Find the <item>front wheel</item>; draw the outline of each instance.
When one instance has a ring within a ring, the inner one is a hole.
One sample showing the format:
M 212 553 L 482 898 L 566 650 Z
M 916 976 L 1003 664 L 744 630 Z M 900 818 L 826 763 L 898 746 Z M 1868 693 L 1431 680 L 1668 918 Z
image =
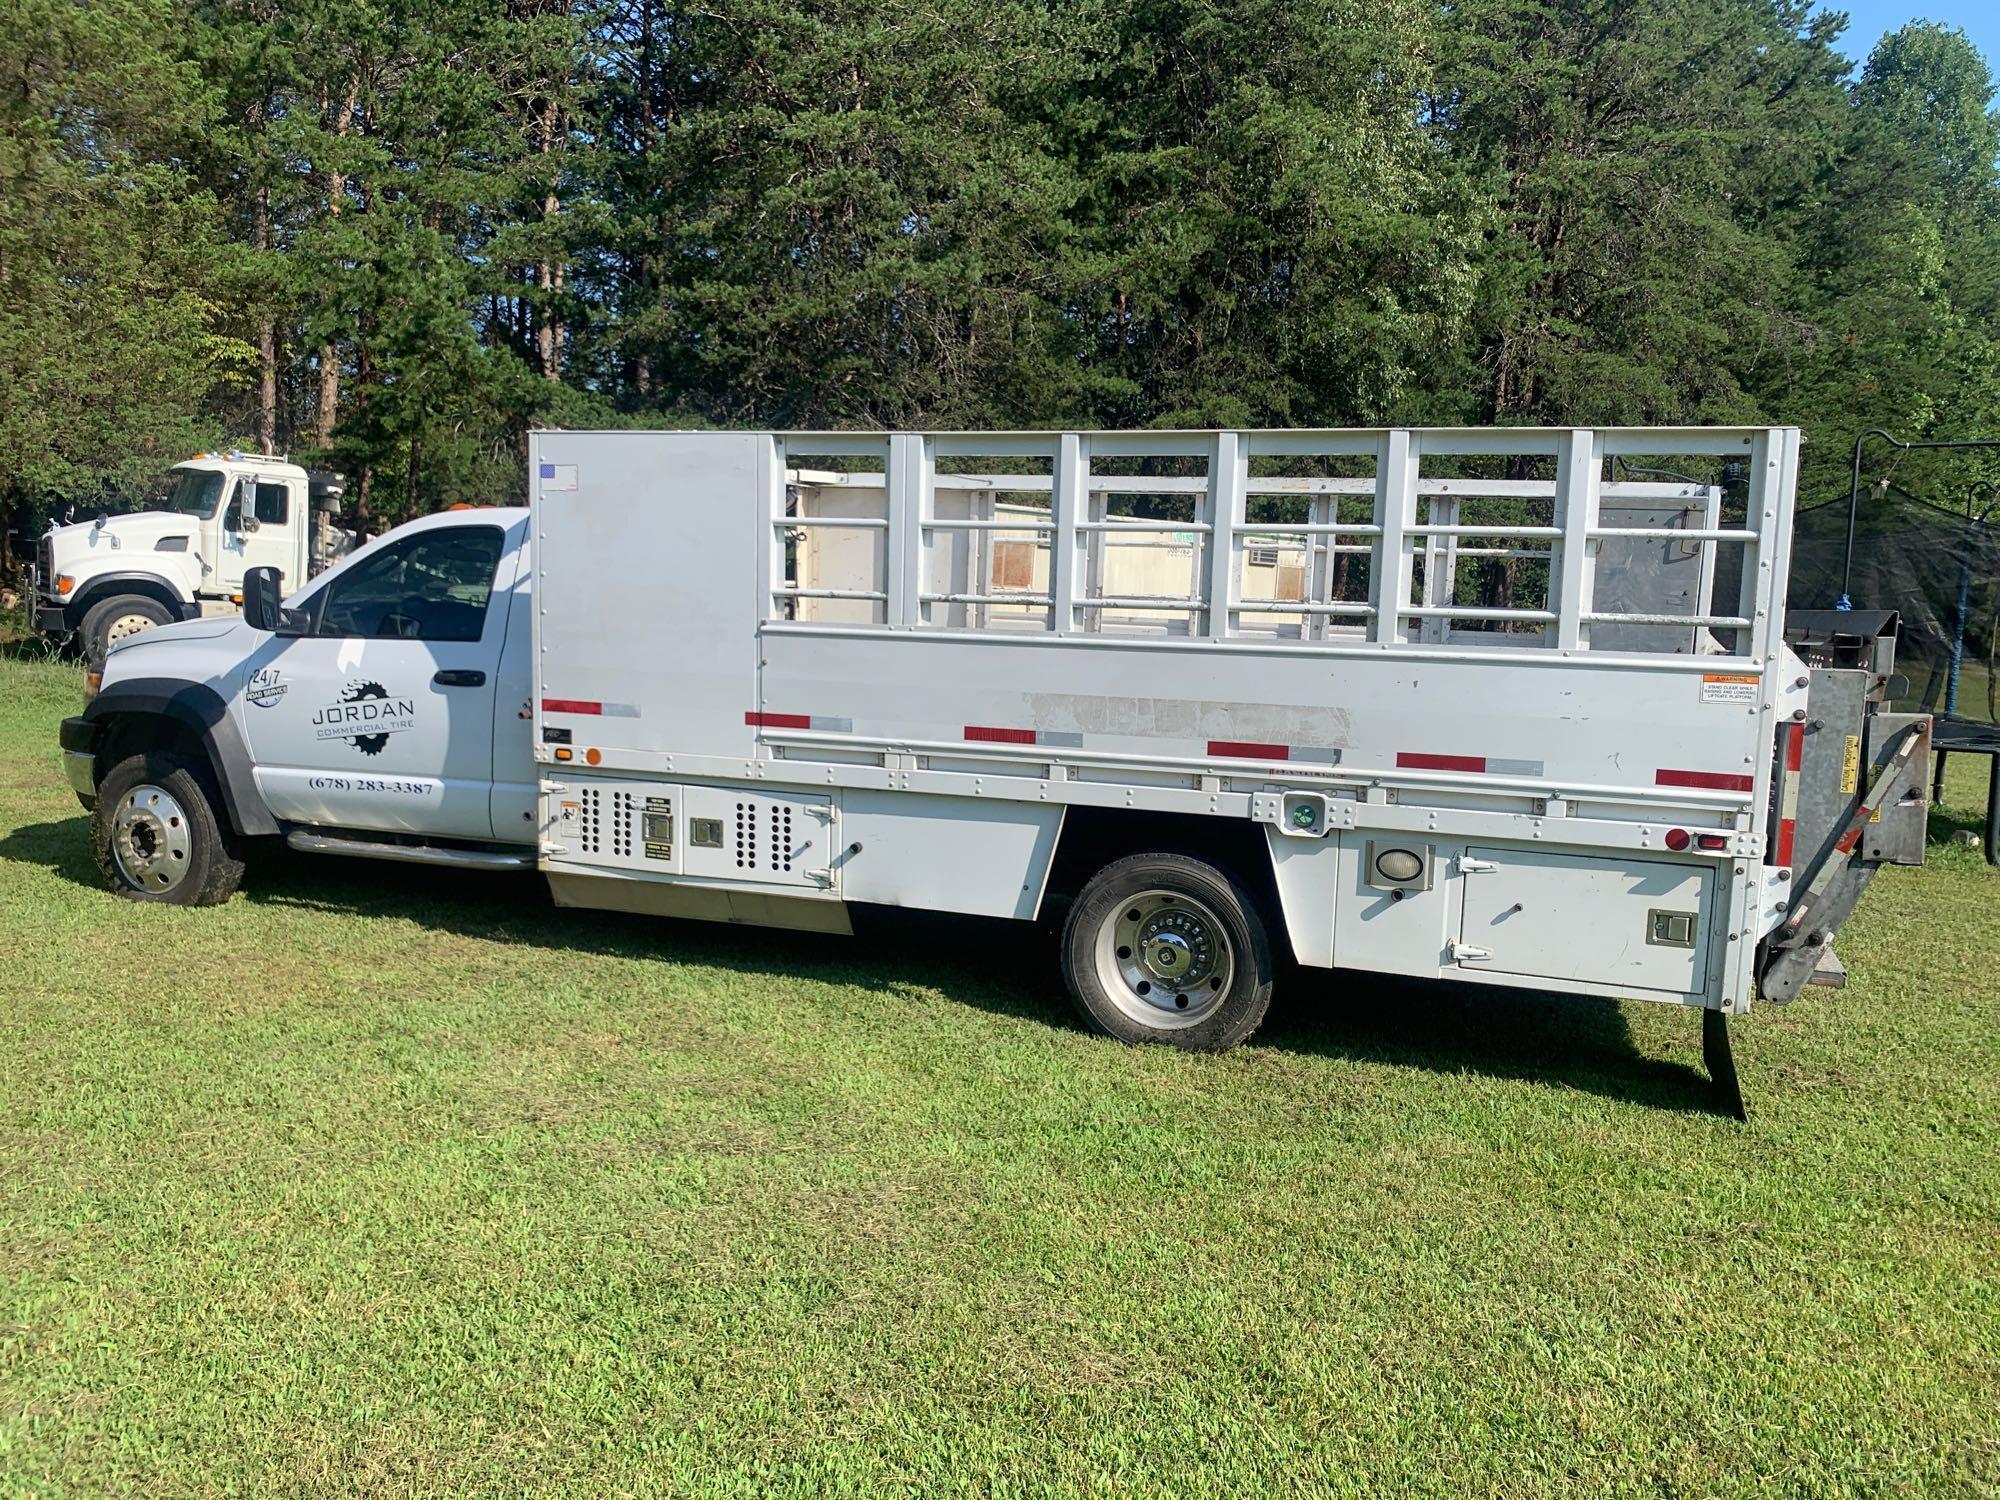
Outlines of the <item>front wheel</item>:
M 81 647 L 87 664 L 101 665 L 111 646 L 129 636 L 171 622 L 172 614 L 156 600 L 140 595 L 121 595 L 105 599 L 92 606 L 85 614 L 79 629 Z
M 193 906 L 223 904 L 236 891 L 245 866 L 233 856 L 205 781 L 187 760 L 170 752 L 152 751 L 131 756 L 115 764 L 99 784 L 92 822 L 93 847 L 106 885 L 118 894 L 136 902 Z
M 1068 915 L 1062 943 L 1063 974 L 1082 1015 L 1096 1028 L 1129 1043 L 1161 1043 L 1188 1050 L 1217 1051 L 1237 1046 L 1254 1032 L 1268 1010 L 1273 984 L 1273 963 L 1264 929 L 1253 900 L 1223 873 L 1194 857 L 1164 853 L 1129 856 L 1105 867 L 1086 886 Z

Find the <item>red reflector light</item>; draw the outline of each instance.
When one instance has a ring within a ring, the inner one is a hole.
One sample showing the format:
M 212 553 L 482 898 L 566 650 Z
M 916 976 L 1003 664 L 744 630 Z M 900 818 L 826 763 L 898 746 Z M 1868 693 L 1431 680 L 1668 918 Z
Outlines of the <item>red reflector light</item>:
M 1700 835 L 1697 841 L 1700 848 L 1707 851 L 1721 851 L 1726 849 L 1729 841 L 1725 835 L 1709 833 Z
M 1686 829 L 1674 828 L 1665 833 L 1664 842 L 1668 849 L 1675 852 L 1685 851 L 1690 845 L 1691 837 Z

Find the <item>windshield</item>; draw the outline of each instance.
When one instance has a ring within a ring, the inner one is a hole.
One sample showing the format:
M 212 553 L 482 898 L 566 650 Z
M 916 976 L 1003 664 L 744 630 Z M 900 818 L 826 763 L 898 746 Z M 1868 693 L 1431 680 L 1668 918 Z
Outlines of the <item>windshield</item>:
M 223 491 L 225 476 L 217 471 L 174 470 L 172 483 L 161 503 L 160 509 L 208 519 L 214 517 Z

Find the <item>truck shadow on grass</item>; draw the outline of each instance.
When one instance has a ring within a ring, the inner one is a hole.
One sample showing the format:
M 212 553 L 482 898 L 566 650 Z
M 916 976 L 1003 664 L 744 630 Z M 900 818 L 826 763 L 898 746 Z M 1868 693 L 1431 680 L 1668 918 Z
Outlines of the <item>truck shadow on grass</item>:
M 398 918 L 463 937 L 644 961 L 666 959 L 755 975 L 928 990 L 985 1012 L 1069 1030 L 1081 1029 L 1057 977 L 1056 941 L 1050 929 L 921 911 L 857 908 L 855 937 L 845 938 L 554 908 L 539 877 L 527 874 L 462 873 L 307 855 L 280 848 L 256 849 L 240 900 L 302 912 Z M 1341 1061 L 1520 1080 L 1665 1110 L 1702 1114 L 1727 1114 L 1699 1067 L 1642 1054 L 1619 1007 L 1604 1000 L 1375 975 L 1286 969 L 1270 1016 L 1250 1046 Z M 88 819 L 79 817 L 19 827 L 0 837 L 0 861 L 43 868 L 64 881 L 103 893 L 89 848 Z M 1689 1014 L 1689 1035 L 1699 1043 L 1698 1016 Z M 998 974 L 989 954 L 1006 956 Z

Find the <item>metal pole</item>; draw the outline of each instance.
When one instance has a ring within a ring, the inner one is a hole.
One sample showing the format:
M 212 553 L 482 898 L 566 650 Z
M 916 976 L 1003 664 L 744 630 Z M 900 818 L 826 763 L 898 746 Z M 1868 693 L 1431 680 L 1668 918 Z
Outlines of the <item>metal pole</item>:
M 1943 712 L 1948 719 L 1954 715 L 1960 680 L 1971 574 L 1970 548 L 1961 555 L 1960 575 L 1954 614 L 1954 632 Z

